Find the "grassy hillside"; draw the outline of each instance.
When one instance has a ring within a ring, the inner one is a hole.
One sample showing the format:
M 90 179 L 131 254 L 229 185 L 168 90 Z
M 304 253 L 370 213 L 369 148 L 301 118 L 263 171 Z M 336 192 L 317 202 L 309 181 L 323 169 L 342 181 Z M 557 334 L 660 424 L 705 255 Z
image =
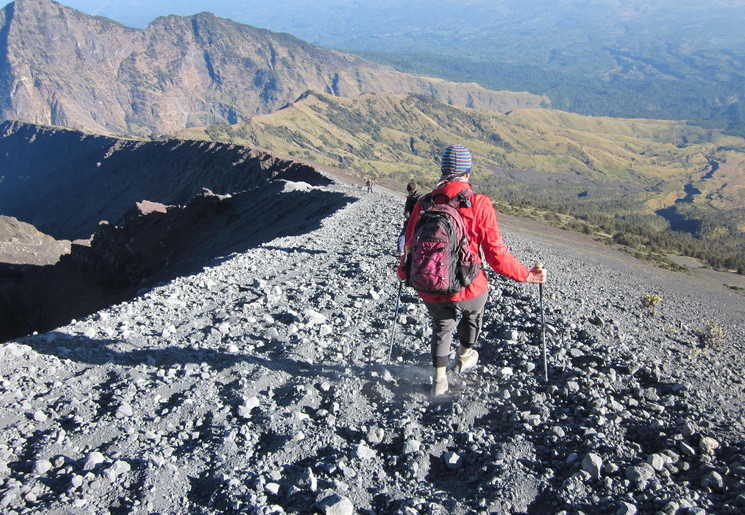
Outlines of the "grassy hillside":
M 363 176 L 394 178 L 403 182 L 414 179 L 426 186 L 432 185 L 439 175 L 437 162 L 443 147 L 458 141 L 471 149 L 475 157 L 474 183 L 497 200 L 580 216 L 598 230 L 632 232 L 649 244 L 648 235 L 670 235 L 669 228 L 684 232 L 685 244 L 665 243 L 688 254 L 697 254 L 686 246 L 710 247 L 717 256 L 700 256 L 719 266 L 738 268 L 745 264 L 745 139 L 677 122 L 642 119 L 617 119 L 585 116 L 553 110 L 521 109 L 503 115 L 450 106 L 419 96 L 368 95 L 353 99 L 342 99 L 310 92 L 296 102 L 275 113 L 254 117 L 249 123 L 193 129 L 180 134 L 184 137 L 242 143 L 345 169 Z

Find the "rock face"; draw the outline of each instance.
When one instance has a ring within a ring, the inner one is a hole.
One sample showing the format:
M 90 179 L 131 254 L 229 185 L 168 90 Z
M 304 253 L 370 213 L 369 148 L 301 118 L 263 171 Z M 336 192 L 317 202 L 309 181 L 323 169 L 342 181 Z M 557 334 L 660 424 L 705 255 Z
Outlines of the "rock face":
M 538 288 L 490 276 L 491 291 L 478 348 L 481 359 L 473 372 L 461 376 L 449 371 L 452 395 L 442 402 L 431 402 L 428 315 L 416 296 L 405 289 L 396 315 L 395 247 L 404 201 L 380 190 L 370 194 L 339 183 L 316 188 L 287 182 L 265 211 L 308 203 L 279 222 L 294 230 L 278 235 L 265 226 L 260 243 L 214 260 L 196 272 L 144 287 L 136 297 L 48 332 L 0 344 L 0 505 L 4 512 L 267 513 L 742 513 L 745 496 L 743 297 L 721 289 L 709 289 L 683 275 L 658 270 L 590 241 L 566 234 L 518 232 L 502 217 L 503 234 L 516 256 L 525 263 L 543 261 L 550 274 L 545 295 L 549 382 L 542 381 Z M 728 328 L 720 351 L 700 346 L 695 330 L 706 319 Z M 354 199 L 308 226 L 303 221 L 329 199 Z M 640 305 L 643 292 L 655 292 L 663 298 L 653 318 Z M 170 209 L 155 208 L 144 218 L 170 216 Z
M 456 84 L 398 73 L 351 56 L 310 45 L 291 36 L 250 27 L 204 13 L 189 17 L 170 16 L 156 19 L 144 30 L 134 30 L 104 18 L 88 16 L 50 0 L 15 0 L 0 12 L 0 118 L 64 126 L 106 134 L 167 135 L 188 127 L 217 123 L 233 123 L 256 114 L 274 111 L 309 90 L 344 96 L 381 92 L 416 92 L 458 105 L 504 111 L 518 107 L 537 106 L 547 100 L 536 95 L 492 92 L 473 85 Z

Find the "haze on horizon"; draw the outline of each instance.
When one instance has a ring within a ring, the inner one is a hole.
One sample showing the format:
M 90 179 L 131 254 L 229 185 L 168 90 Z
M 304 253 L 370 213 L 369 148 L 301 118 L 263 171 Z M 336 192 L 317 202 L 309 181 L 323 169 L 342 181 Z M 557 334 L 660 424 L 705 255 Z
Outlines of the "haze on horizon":
M 475 0 L 464 2 L 449 0 L 414 0 L 404 3 L 392 0 L 319 0 L 312 2 L 293 0 L 222 0 L 218 2 L 203 0 L 61 0 L 62 4 L 92 15 L 107 17 L 134 28 L 143 28 L 157 17 L 173 14 L 185 16 L 207 12 L 242 23 L 269 30 L 288 33 L 312 43 L 330 47 L 358 50 L 407 50 L 396 47 L 395 39 L 397 34 L 413 37 L 424 34 L 429 39 L 441 33 L 444 38 L 465 39 L 480 39 L 485 33 L 492 32 L 491 37 L 519 38 L 527 24 L 564 34 L 573 42 L 592 44 L 599 40 L 647 37 L 654 40 L 685 41 L 695 37 L 699 46 L 703 38 L 708 39 L 707 44 L 716 47 L 726 41 L 725 48 L 734 48 L 733 39 L 745 43 L 745 0 L 713 0 L 704 4 L 696 0 L 569 0 L 559 3 L 548 0 Z M 609 19 L 625 27 L 616 34 L 604 33 Z

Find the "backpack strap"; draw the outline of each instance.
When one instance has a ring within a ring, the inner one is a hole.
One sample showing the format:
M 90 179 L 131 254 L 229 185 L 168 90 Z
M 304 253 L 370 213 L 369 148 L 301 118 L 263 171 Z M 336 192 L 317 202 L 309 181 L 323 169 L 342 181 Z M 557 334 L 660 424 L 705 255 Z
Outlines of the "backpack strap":
M 454 208 L 471 207 L 472 203 L 470 199 L 474 192 L 470 187 L 459 192 L 458 194 L 451 198 L 443 193 L 439 193 L 435 196 L 429 193 L 421 197 L 422 203 L 425 208 L 430 204 L 449 204 Z
M 474 193 L 473 189 L 467 188 L 469 189 L 462 190 L 459 194 L 455 196 L 452 200 L 458 200 L 458 205 L 454 205 L 455 208 L 462 207 L 472 207 L 472 203 L 470 198 Z

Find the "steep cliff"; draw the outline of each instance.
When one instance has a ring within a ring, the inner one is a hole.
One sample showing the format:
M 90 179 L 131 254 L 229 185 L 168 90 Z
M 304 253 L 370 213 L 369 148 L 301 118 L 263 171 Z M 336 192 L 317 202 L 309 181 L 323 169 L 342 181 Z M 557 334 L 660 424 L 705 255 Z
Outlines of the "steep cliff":
M 0 11 L 0 118 L 64 126 L 108 134 L 168 134 L 190 126 L 212 123 L 233 123 L 257 114 L 272 112 L 311 89 L 341 96 L 386 92 L 417 92 L 457 105 L 504 111 L 517 107 L 536 106 L 547 100 L 530 94 L 489 91 L 475 85 L 459 84 L 404 74 L 340 53 L 313 46 L 289 35 L 262 30 L 204 13 L 189 17 L 170 16 L 157 19 L 143 30 L 130 29 L 107 19 L 89 16 L 49 0 L 17 0 Z

